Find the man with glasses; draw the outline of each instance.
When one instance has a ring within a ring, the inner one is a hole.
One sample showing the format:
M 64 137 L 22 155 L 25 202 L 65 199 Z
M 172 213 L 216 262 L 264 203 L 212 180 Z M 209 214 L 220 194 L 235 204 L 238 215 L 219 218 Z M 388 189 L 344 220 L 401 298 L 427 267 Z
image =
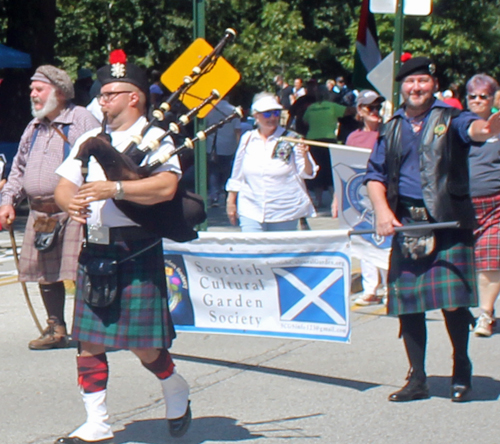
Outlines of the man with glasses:
M 385 126 L 369 160 L 365 180 L 375 213 L 377 234 L 384 236 L 393 235 L 389 274 L 388 314 L 398 316 L 410 367 L 407 385 L 389 396 L 390 401 L 405 402 L 429 397 L 425 368 L 426 331 L 425 311 L 441 308 L 453 348 L 453 370 L 450 396 L 453 403 L 468 400 L 471 387 L 472 367 L 468 354 L 469 327 L 471 320 L 469 307 L 477 305 L 473 228 L 475 223 L 474 212 L 469 191 L 468 157 L 470 144 L 485 141 L 500 131 L 500 113 L 494 114 L 484 121 L 474 114 L 450 107 L 433 97 L 438 88 L 435 64 L 428 57 L 415 57 L 404 63 L 396 77 L 400 83 L 404 103 Z M 459 221 L 459 228 L 433 229 L 429 223 Z M 403 231 L 395 234 L 395 228 L 415 223 L 424 224 L 418 231 Z
M 108 421 L 106 402 L 108 374 L 106 347 L 131 350 L 140 360 L 143 366 L 158 378 L 163 391 L 170 434 L 175 437 L 185 435 L 191 420 L 188 384 L 176 371 L 169 349 L 175 334 L 168 306 L 165 270 L 161 240 L 134 222 L 118 209 L 114 201 L 125 200 L 144 205 L 152 205 L 174 198 L 181 173 L 178 158 L 174 157 L 157 169 L 151 176 L 138 180 L 108 181 L 98 161 L 90 160 L 87 178 L 82 175 L 81 162 L 75 159 L 80 146 L 98 134 L 98 129 L 84 135 L 57 172 L 61 177 L 56 193 L 57 202 L 70 214 L 72 219 L 86 227 L 86 243 L 81 253 L 75 301 L 75 316 L 72 337 L 79 341 L 79 354 L 77 358 L 78 379 L 87 415 L 87 421 L 68 436 L 58 439 L 56 443 L 77 444 L 92 442 L 110 442 L 114 435 Z M 112 148 L 122 153 L 148 123 L 145 116 L 148 102 L 149 86 L 145 72 L 137 66 L 125 60 L 125 53 L 110 55 L 110 64 L 100 69 L 97 74 L 102 86 L 98 100 L 107 119 L 106 131 L 111 139 Z M 89 279 L 90 263 L 105 263 L 105 257 L 119 262 L 116 272 L 117 296 L 106 307 L 98 308 L 86 296 L 87 287 L 84 283 Z M 171 138 L 166 137 L 156 151 L 147 155 L 141 164 L 150 163 L 174 149 Z M 153 126 L 144 136 L 142 147 L 164 135 L 163 130 Z
M 0 211 L 0 222 L 5 228 L 13 223 L 16 217 L 16 208 L 24 199 L 28 197 L 30 211 L 26 226 L 19 265 L 19 280 L 26 282 L 38 282 L 43 301 L 47 314 L 47 327 L 39 338 L 30 341 L 29 348 L 33 350 L 43 350 L 66 347 L 68 342 L 64 310 L 65 306 L 65 293 L 64 280 L 74 280 L 76 276 L 77 259 L 81 244 L 81 227 L 76 223 L 68 219 L 68 215 L 61 211 L 54 199 L 54 191 L 59 179 L 54 172 L 64 159 L 77 139 L 86 132 L 99 126 L 98 122 L 85 108 L 73 105 L 70 101 L 74 96 L 74 88 L 70 78 L 65 71 L 50 65 L 43 65 L 38 68 L 31 79 L 30 94 L 33 119 L 26 128 L 21 138 L 8 180 L 3 190 Z M 52 236 L 53 241 L 49 248 L 40 249 L 44 245 L 36 242 L 44 237 L 48 238 Z

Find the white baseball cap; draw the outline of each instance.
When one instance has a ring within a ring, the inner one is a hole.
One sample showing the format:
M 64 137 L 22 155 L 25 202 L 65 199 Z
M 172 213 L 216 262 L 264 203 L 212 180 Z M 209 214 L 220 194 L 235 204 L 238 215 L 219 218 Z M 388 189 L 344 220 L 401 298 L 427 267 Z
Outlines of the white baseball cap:
M 259 113 L 267 111 L 276 110 L 282 110 L 284 106 L 280 105 L 274 96 L 268 95 L 270 96 L 265 96 L 259 99 L 254 103 L 252 105 L 251 109 L 253 113 Z

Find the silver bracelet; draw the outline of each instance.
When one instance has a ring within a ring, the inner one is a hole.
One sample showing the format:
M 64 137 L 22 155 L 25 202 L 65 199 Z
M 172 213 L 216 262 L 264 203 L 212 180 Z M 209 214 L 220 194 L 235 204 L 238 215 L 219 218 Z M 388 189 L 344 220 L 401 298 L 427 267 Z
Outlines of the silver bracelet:
M 116 186 L 116 192 L 114 198 L 116 200 L 123 200 L 125 196 L 125 194 L 122 183 L 121 181 L 117 181 L 115 182 Z

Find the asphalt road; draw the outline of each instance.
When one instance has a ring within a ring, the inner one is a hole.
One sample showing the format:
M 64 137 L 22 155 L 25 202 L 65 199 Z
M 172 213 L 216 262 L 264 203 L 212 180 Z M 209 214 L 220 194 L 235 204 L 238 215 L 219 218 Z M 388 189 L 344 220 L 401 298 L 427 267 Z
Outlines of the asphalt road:
M 327 342 L 241 336 L 179 333 L 172 350 L 178 370 L 190 383 L 193 418 L 191 429 L 183 438 L 175 439 L 169 437 L 164 417 L 164 407 L 159 383 L 129 351 L 109 352 L 110 375 L 108 405 L 116 444 L 160 444 L 174 442 L 181 444 L 224 443 L 292 444 L 307 443 L 382 443 L 386 444 L 461 443 L 500 443 L 499 417 L 500 371 L 500 333 L 488 339 L 471 337 L 470 353 L 474 364 L 473 399 L 460 405 L 449 400 L 451 349 L 440 311 L 428 313 L 428 345 L 427 368 L 431 399 L 400 404 L 387 402 L 387 396 L 403 384 L 408 369 L 402 342 L 398 338 L 398 320 L 385 315 L 381 305 L 352 309 L 352 343 L 348 345 Z M 0 444 L 48 444 L 81 424 L 85 418 L 76 381 L 75 348 L 45 351 L 30 351 L 27 345 L 38 333 L 26 307 L 20 285 L 16 283 L 8 234 L 4 230 L 0 234 L 0 388 Z M 43 321 L 43 312 L 36 285 L 29 284 L 29 290 L 37 312 Z M 332 221 L 324 213 L 322 218 L 309 222 L 313 229 L 331 228 Z M 211 209 L 211 229 L 229 230 L 233 229 L 214 220 Z M 67 295 L 67 319 L 71 319 L 73 295 Z M 18 223 L 16 232 L 19 244 L 22 236 L 22 223 Z

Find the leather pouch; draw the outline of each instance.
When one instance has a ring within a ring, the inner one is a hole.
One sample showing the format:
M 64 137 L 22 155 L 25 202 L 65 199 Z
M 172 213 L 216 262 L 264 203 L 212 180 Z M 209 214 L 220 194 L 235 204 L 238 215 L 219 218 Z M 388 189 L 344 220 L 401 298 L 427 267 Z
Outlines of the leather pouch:
M 80 265 L 84 268 L 83 297 L 86 303 L 92 307 L 103 308 L 111 305 L 116 298 L 117 294 L 118 280 L 118 263 L 116 260 L 107 258 L 80 257 Z
M 34 223 L 35 238 L 34 239 L 34 245 L 37 250 L 41 252 L 48 252 L 52 250 L 57 243 L 59 233 L 61 229 L 61 225 L 58 219 L 53 217 L 41 216 L 36 219 Z

